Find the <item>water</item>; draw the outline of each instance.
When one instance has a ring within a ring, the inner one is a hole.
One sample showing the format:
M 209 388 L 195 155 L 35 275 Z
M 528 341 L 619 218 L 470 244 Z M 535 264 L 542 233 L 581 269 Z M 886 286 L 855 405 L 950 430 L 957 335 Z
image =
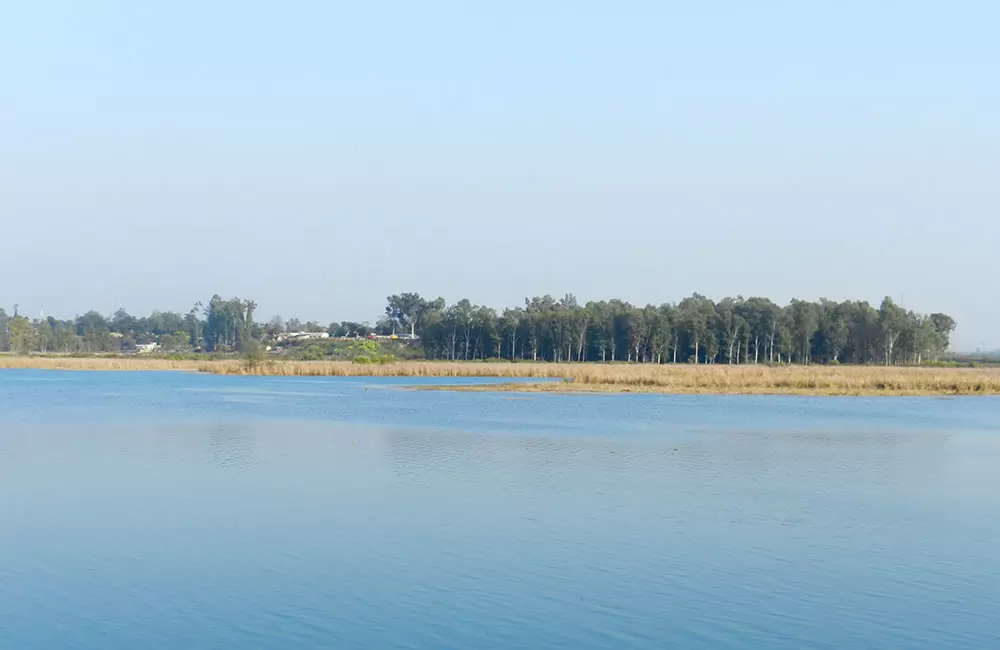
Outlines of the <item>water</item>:
M 176 373 L 83 373 L 1 371 L 0 381 L 0 649 L 75 649 L 480 648 L 709 648 L 996 649 L 1000 638 L 1000 399 L 965 399 L 516 395 L 406 391 L 407 380 L 213 377 Z

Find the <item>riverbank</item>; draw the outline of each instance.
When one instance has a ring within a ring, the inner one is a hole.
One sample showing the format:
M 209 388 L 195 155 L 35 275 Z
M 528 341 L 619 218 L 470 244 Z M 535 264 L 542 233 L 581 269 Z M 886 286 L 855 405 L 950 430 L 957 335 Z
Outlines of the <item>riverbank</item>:
M 222 360 L 170 359 L 134 357 L 13 357 L 0 357 L 0 368 L 25 368 L 73 370 L 158 371 L 174 370 L 227 375 L 292 376 L 491 378 L 518 380 L 532 379 L 561 380 L 534 383 L 525 381 L 471 386 L 420 386 L 422 390 L 537 392 L 711 394 L 874 395 L 952 396 L 957 395 L 1000 395 L 1000 368 L 923 368 L 867 366 L 797 366 L 663 365 L 514 363 L 413 361 L 379 365 L 333 362 L 268 361 L 255 363 L 231 359 Z
M 606 366 L 584 365 L 563 366 L 563 381 L 502 383 L 489 385 L 439 386 L 419 387 L 424 390 L 584 393 L 732 394 L 840 396 L 929 396 L 1000 395 L 1000 369 L 986 368 L 959 369 L 852 366 L 734 366 L 726 365 L 696 366 L 646 365 Z

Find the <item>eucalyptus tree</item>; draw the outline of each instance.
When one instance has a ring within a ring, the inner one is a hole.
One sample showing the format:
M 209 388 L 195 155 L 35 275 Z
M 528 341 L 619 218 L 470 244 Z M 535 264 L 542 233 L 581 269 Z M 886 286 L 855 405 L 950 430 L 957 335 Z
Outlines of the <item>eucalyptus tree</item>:
M 893 361 L 893 355 L 896 343 L 907 327 L 907 315 L 905 310 L 895 304 L 890 297 L 884 297 L 878 311 L 878 323 L 882 339 L 885 365 L 891 365 Z
M 677 303 L 635 305 L 619 298 L 580 303 L 572 293 L 557 299 L 549 295 L 525 298 L 524 305 L 500 310 L 464 299 L 449 305 L 443 299 L 427 300 L 412 292 L 388 296 L 384 316 L 374 328 L 379 333 L 411 333 L 413 351 L 430 359 L 474 360 L 488 358 L 568 362 L 695 363 L 844 363 L 917 364 L 941 357 L 948 349 L 956 321 L 940 311 L 928 315 L 907 311 L 886 297 L 877 309 L 865 301 L 793 300 L 784 308 L 764 297 L 725 297 L 717 302 L 695 293 Z M 134 350 L 137 343 L 158 342 L 167 350 L 197 349 L 215 353 L 242 351 L 255 342 L 289 331 L 329 332 L 331 336 L 366 336 L 374 330 L 366 323 L 348 321 L 322 326 L 316 322 L 276 317 L 264 325 L 256 323 L 256 301 L 214 296 L 205 305 L 198 303 L 186 314 L 160 310 L 139 318 L 121 308 L 109 318 L 93 310 L 71 320 L 45 319 L 30 320 L 17 312 L 13 317 L 0 309 L 0 350 L 20 352 L 112 352 Z

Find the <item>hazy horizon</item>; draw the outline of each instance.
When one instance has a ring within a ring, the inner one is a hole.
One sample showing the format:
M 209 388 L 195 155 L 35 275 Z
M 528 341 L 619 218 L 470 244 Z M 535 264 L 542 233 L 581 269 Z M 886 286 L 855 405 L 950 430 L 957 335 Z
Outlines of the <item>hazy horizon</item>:
M 690 7 L 640 2 L 541 7 L 525 2 L 471 8 L 457 2 L 371 6 L 308 2 L 285 5 L 223 1 L 208 6 L 184 1 L 169 5 L 22 3 L 5 9 L 0 26 L 0 225 L 0 306 L 62 317 L 123 306 L 135 315 L 159 309 L 183 311 L 215 294 L 255 299 L 260 320 L 275 315 L 318 321 L 375 320 L 389 294 L 411 291 L 452 301 L 464 297 L 499 308 L 522 304 L 524 296 L 573 293 L 582 301 L 617 297 L 641 304 L 677 301 L 695 291 L 716 299 L 726 296 L 879 301 L 886 295 L 916 312 L 944 311 L 958 321 L 952 349 L 1000 348 L 1000 291 L 990 282 L 1000 237 L 1000 150 L 997 22 L 1000 6 L 982 2 L 842 2 L 829 8 L 774 1 L 753 8 L 733 1 Z

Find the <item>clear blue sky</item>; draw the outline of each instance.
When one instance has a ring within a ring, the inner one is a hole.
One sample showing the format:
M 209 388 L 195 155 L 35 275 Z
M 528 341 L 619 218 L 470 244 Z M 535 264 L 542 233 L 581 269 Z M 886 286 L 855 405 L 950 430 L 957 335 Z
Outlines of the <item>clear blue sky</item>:
M 60 2 L 7 0 L 0 8 L 0 302 L 69 317 L 110 303 L 142 314 L 155 307 L 182 310 L 214 293 L 255 298 L 262 317 L 278 314 L 321 320 L 375 319 L 389 293 L 411 291 L 507 307 L 529 295 L 574 293 L 582 300 L 615 296 L 641 303 L 675 301 L 689 294 L 879 300 L 886 294 L 919 311 L 944 310 L 960 321 L 955 347 L 1000 346 L 1000 285 L 995 268 L 1000 248 L 1000 3 L 991 1 L 685 2 L 434 2 Z

